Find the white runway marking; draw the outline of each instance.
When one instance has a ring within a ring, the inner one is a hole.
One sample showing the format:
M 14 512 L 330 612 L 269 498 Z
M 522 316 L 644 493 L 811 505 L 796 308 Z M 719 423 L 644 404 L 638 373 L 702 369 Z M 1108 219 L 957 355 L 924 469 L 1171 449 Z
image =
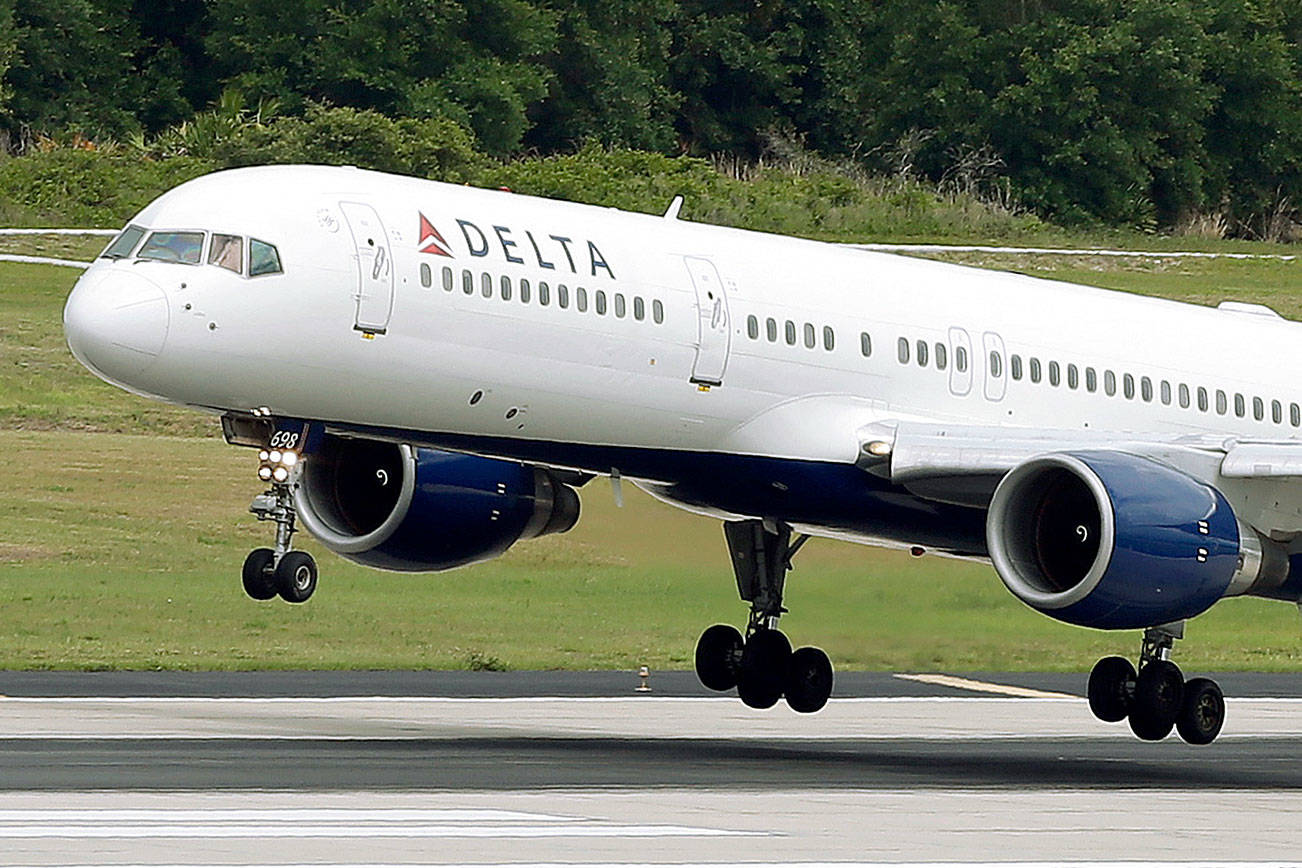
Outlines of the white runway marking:
M 895 678 L 940 686 L 1021 698 L 1048 699 L 1078 699 L 1078 697 L 1068 694 L 1000 684 L 941 674 L 922 673 L 916 674 L 896 673 Z
M 764 837 L 766 833 L 670 824 L 626 824 L 582 818 L 501 810 L 390 810 L 312 809 L 290 810 L 89 810 L 0 811 L 0 840 L 65 839 L 70 840 L 205 839 L 436 839 L 679 838 Z
M 70 267 L 81 269 L 87 269 L 91 263 L 71 260 L 14 254 L 0 254 L 0 261 L 34 264 L 41 264 Z
M 1285 261 L 1293 261 L 1297 256 L 1281 254 L 1264 254 L 1220 252 L 1178 251 L 1148 251 L 1084 248 L 1077 249 L 972 245 L 913 244 L 867 244 L 851 243 L 844 246 L 878 252 L 965 252 L 1045 255 L 1163 258 L 1222 258 L 1246 260 L 1259 259 Z

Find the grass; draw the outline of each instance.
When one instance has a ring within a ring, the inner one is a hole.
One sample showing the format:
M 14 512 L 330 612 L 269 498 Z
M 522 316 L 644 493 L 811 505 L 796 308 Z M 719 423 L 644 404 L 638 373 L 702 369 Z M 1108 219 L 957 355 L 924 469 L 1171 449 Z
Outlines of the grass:
M 710 622 L 743 620 L 717 523 L 665 507 L 626 488 L 627 507 L 619 512 L 601 480 L 582 490 L 585 516 L 574 533 L 519 545 L 500 560 L 443 574 L 396 575 L 359 568 L 301 540 L 322 562 L 322 583 L 315 598 L 303 606 L 250 601 L 239 587 L 238 570 L 246 551 L 271 537 L 245 510 L 258 488 L 250 453 L 221 444 L 212 418 L 149 402 L 105 385 L 77 365 L 63 344 L 59 311 L 76 272 L 54 267 L 0 264 L 0 470 L 8 482 L 0 493 L 0 668 L 142 669 L 339 668 L 688 668 L 696 634 Z M 1029 610 L 1007 593 L 989 567 L 817 540 L 802 551 L 788 585 L 792 612 L 783 622 L 793 640 L 825 646 L 839 668 L 915 670 L 1042 669 L 1084 670 L 1102 653 L 1133 653 L 1136 636 L 1071 628 Z M 1302 265 L 1292 262 L 1209 260 L 1105 260 L 1022 256 L 980 260 L 984 264 L 1195 301 L 1230 297 L 1271 304 L 1287 315 L 1302 316 Z M 1193 622 L 1179 659 L 1187 669 L 1302 670 L 1298 615 L 1292 606 L 1257 600 L 1230 600 Z

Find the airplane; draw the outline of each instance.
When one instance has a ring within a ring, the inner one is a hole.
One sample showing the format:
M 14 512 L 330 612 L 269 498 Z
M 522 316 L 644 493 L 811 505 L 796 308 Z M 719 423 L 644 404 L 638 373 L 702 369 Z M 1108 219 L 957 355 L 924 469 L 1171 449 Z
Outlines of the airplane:
M 250 597 L 303 602 L 315 591 L 319 569 L 309 554 L 291 548 L 299 524 L 334 554 L 380 570 L 439 571 L 496 557 L 519 541 L 570 530 L 579 518 L 578 488 L 597 477 L 628 481 L 671 505 L 722 521 L 740 598 L 750 606 L 744 631 L 723 623 L 706 628 L 695 649 L 695 670 L 706 688 L 736 691 L 747 706 L 817 712 L 832 694 L 833 666 L 821 648 L 793 646 L 779 628 L 793 556 L 812 536 L 987 562 L 1017 599 L 1072 626 L 1143 631 L 1138 661 L 1106 656 L 1088 676 L 1089 707 L 1102 721 L 1126 721 L 1140 739 L 1211 743 L 1225 722 L 1224 694 L 1212 679 L 1186 679 L 1170 655 L 1187 622 L 1227 596 L 1302 601 L 1302 460 L 1301 327 L 1263 306 L 1229 302 L 1213 308 L 678 219 L 679 197 L 662 217 L 342 167 L 276 166 L 220 171 L 177 186 L 140 211 L 82 275 L 67 299 L 63 322 L 70 350 L 94 374 L 128 391 L 219 415 L 227 442 L 257 450 L 264 491 L 249 509 L 275 526 L 274 545 L 250 552 L 241 575 Z

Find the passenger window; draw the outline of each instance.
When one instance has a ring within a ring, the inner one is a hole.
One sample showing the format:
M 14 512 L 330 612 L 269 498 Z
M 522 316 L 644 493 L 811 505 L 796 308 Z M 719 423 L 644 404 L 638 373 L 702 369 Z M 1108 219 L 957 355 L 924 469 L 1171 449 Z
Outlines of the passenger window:
M 472 295 L 474 291 L 474 283 L 473 274 L 468 270 L 463 270 L 462 275 L 462 286 L 464 294 Z
M 250 266 L 249 270 L 250 276 L 256 276 L 282 273 L 281 261 L 276 247 L 268 243 L 254 239 L 250 239 Z
M 1060 368 L 1058 362 L 1054 361 L 1050 361 L 1048 365 L 1049 382 L 1051 386 L 1055 387 L 1059 386 L 1061 380 L 1060 373 Z
M 1241 418 L 1246 415 L 1245 397 L 1240 393 L 1236 393 L 1234 397 L 1234 403 L 1235 415 Z
M 642 322 L 645 318 L 645 304 L 643 298 L 635 295 L 633 305 L 634 319 Z M 755 321 L 755 332 L 751 337 L 758 338 L 758 322 L 753 316 L 751 319 Z
M 1197 392 L 1197 401 L 1198 409 L 1202 412 L 1207 412 L 1209 408 L 1208 393 L 1205 387 L 1198 387 Z
M 563 309 L 568 309 L 570 300 L 569 287 L 564 284 L 559 284 L 556 289 L 558 306 Z
M 1042 370 L 1040 360 L 1033 356 L 1029 361 L 1029 373 L 1031 382 L 1037 384 L 1041 382 L 1042 376 Z
M 243 240 L 240 236 L 213 234 L 208 262 L 238 274 L 243 274 Z M 421 269 L 421 278 L 423 286 L 430 287 L 432 283 L 432 276 L 429 266 L 426 262 Z
M 588 297 L 586 289 L 582 287 L 578 287 L 575 291 L 576 299 L 576 309 L 580 312 L 586 312 L 588 309 Z
M 1124 397 L 1128 400 L 1132 400 L 1135 396 L 1135 383 L 1133 375 L 1127 373 L 1123 375 L 1123 391 Z
M 538 302 L 540 306 L 546 306 L 550 304 L 550 287 L 548 283 L 544 281 L 540 281 L 536 287 Z
M 1002 376 L 1002 358 L 998 352 L 992 351 L 989 356 L 990 368 L 991 377 L 998 378 Z
M 127 257 L 143 237 L 146 231 L 143 227 L 129 225 L 111 242 L 101 255 L 102 258 L 119 259 Z
M 1215 394 L 1216 398 L 1216 412 L 1220 415 L 1224 415 L 1227 413 L 1228 405 L 1227 397 L 1225 392 L 1221 390 L 1217 390 Z
M 1283 410 L 1281 402 L 1278 400 L 1272 400 L 1272 419 L 1275 424 L 1281 424 L 1283 420 Z
M 492 296 L 493 284 L 493 278 L 489 273 L 485 272 L 481 274 L 481 291 L 484 298 L 489 298 Z
M 500 278 L 499 295 L 503 301 L 509 301 L 512 296 L 512 281 L 510 277 L 505 275 Z
M 1104 390 L 1106 395 L 1110 397 L 1116 395 L 1116 377 L 1114 372 L 1110 370 L 1105 370 L 1104 375 Z
M 759 335 L 759 327 L 758 318 L 754 315 L 749 315 L 747 321 L 747 333 L 749 338 L 753 339 L 757 339 Z
M 835 346 L 835 337 L 834 330 L 829 326 L 824 326 L 823 331 L 823 341 L 825 350 L 829 351 L 833 351 Z
M 1141 397 L 1144 402 L 1151 402 L 1153 397 L 1153 391 L 1151 379 L 1144 375 L 1140 380 L 1140 393 Z
M 766 335 L 769 342 L 776 343 L 778 339 L 778 326 L 776 320 L 771 317 L 766 319 Z
M 902 364 L 908 364 L 910 357 L 910 345 L 907 338 L 901 337 L 897 343 L 897 355 L 898 361 Z
M 1074 364 L 1069 364 L 1067 367 L 1067 384 L 1070 389 L 1077 389 L 1079 385 L 1079 374 L 1077 366 Z
M 422 287 L 429 289 L 432 285 L 432 271 L 428 263 L 422 263 L 420 266 L 420 280 Z
M 816 336 L 815 327 L 810 323 L 805 323 L 803 328 L 804 342 L 805 346 L 812 349 L 815 345 L 816 341 Z
M 1097 373 L 1095 369 L 1091 367 L 1087 367 L 1085 370 L 1085 380 L 1086 390 L 1091 393 L 1097 392 Z
M 922 367 L 926 367 L 929 360 L 929 347 L 927 342 L 919 339 L 916 346 L 917 350 L 917 363 Z
M 454 283 L 454 277 L 452 269 L 449 267 L 444 267 L 442 270 L 442 285 L 444 290 L 448 292 L 452 291 Z
M 200 263 L 205 237 L 203 232 L 156 232 L 151 235 L 135 256 L 140 259 L 196 265 Z M 277 260 L 276 272 L 280 270 Z
M 1302 426 L 1302 408 L 1296 403 L 1290 403 L 1290 422 L 1293 427 L 1298 427 Z
M 961 373 L 967 372 L 968 367 L 968 353 L 966 347 L 962 346 L 958 346 L 955 350 L 955 367 Z
M 866 332 L 861 332 L 861 354 L 865 357 L 870 357 L 872 353 L 872 344 L 870 335 Z
M 941 342 L 936 342 L 934 346 L 935 362 L 937 369 L 942 371 L 946 369 L 948 361 L 947 357 L 948 353 L 946 345 Z
M 614 310 L 616 318 L 623 318 L 626 314 L 626 303 L 625 298 L 622 293 L 616 293 L 614 296 Z
M 656 324 L 664 323 L 664 312 L 662 302 L 659 300 L 653 300 L 652 311 L 653 309 L 653 319 Z
M 521 303 L 529 303 L 531 296 L 531 287 L 529 281 L 526 279 L 521 279 L 519 286 L 519 295 Z
M 1256 421 L 1263 421 L 1265 416 L 1263 399 L 1259 397 L 1254 397 L 1252 402 L 1253 406 L 1253 414 Z
M 1161 402 L 1165 405 L 1170 405 L 1172 401 L 1172 391 L 1170 382 L 1162 379 L 1160 387 Z
M 595 312 L 599 315 L 604 316 L 607 312 L 607 297 L 604 290 L 597 290 L 595 293 Z
M 785 340 L 788 345 L 793 346 L 797 343 L 797 330 L 793 321 L 787 320 L 785 323 Z
M 1023 370 L 1022 359 L 1020 355 L 1015 354 L 1010 357 L 1010 372 L 1013 380 L 1020 381 L 1023 375 Z
M 1178 396 L 1179 404 L 1182 409 L 1188 409 L 1190 406 L 1190 391 L 1187 384 L 1181 383 L 1178 388 Z

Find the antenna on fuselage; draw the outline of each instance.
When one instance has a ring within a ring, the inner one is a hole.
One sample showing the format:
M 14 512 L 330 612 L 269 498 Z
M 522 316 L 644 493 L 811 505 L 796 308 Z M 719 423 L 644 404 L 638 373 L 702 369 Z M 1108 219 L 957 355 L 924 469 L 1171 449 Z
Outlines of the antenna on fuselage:
M 669 220 L 677 220 L 684 201 L 683 195 L 676 195 L 672 200 L 664 215 L 664 219 Z

